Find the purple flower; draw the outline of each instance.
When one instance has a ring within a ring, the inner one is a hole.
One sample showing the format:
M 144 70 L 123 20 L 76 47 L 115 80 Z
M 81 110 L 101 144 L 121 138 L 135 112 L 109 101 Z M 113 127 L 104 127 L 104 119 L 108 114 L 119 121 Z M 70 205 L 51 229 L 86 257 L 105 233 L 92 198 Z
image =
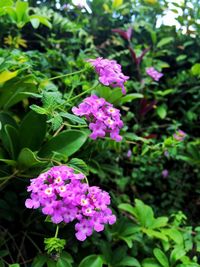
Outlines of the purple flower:
M 62 165 L 64 166 L 57 166 L 53 167 L 45 173 L 41 174 L 35 179 L 31 179 L 31 183 L 27 190 L 32 193 L 29 198 L 25 201 L 25 205 L 27 208 L 34 209 L 40 208 L 43 214 L 50 216 L 53 223 L 58 224 L 62 222 L 68 223 L 74 221 L 76 221 L 75 227 L 77 240 L 83 241 L 95 231 L 99 232 L 103 230 L 105 224 L 115 224 L 116 218 L 108 207 L 110 203 L 110 197 L 108 193 L 95 186 L 91 187 L 83 181 L 85 177 L 82 173 L 76 174 L 72 168 Z
M 166 149 L 164 152 L 164 156 L 167 157 L 169 157 L 170 156 L 168 151 Z
M 121 65 L 119 64 L 114 60 L 104 59 L 100 57 L 99 58 L 93 59 L 89 59 L 88 62 L 90 62 L 93 66 L 94 67 L 96 72 L 99 76 L 99 80 L 103 85 L 108 86 L 115 87 L 119 87 L 122 89 L 122 93 L 125 94 L 126 92 L 124 85 L 124 83 L 130 78 L 122 73 Z
M 163 178 L 167 178 L 169 174 L 168 170 L 166 169 L 165 168 L 162 172 L 162 174 Z
M 184 131 L 180 130 L 178 130 L 173 136 L 175 140 L 179 141 L 183 141 L 185 139 L 186 135 L 186 133 Z
M 88 121 L 90 122 L 89 124 L 89 128 L 92 132 L 89 137 L 95 140 L 98 138 L 102 138 L 106 136 L 106 134 L 109 134 L 111 138 L 112 139 L 118 142 L 122 140 L 122 138 L 119 134 L 120 129 L 123 127 L 123 123 L 121 119 L 120 120 L 121 115 L 119 110 L 113 107 L 113 105 L 105 100 L 104 98 L 100 98 L 95 95 L 91 95 L 93 96 L 88 97 L 85 99 L 83 101 L 78 107 L 73 107 L 72 110 L 73 113 L 78 116 L 85 116 Z
M 154 67 L 150 67 L 146 69 L 146 73 L 152 78 L 156 81 L 160 81 L 159 80 L 163 75 L 163 73 L 161 73 L 154 69 Z
M 132 154 L 132 151 L 129 149 L 127 152 L 127 158 L 130 158 Z

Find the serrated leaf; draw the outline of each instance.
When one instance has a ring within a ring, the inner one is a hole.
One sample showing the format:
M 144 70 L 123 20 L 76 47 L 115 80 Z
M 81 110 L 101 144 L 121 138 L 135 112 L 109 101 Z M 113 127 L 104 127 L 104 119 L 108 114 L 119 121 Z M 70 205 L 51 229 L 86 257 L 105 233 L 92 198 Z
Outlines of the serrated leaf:
M 46 109 L 34 104 L 29 107 L 34 111 L 39 114 L 44 114 L 42 115 L 47 114 L 48 114 L 48 111 Z
M 61 112 L 60 115 L 61 116 L 68 119 L 73 122 L 80 123 L 78 124 L 86 125 L 86 123 L 84 119 L 80 118 L 79 117 L 74 115 L 67 112 Z
M 72 167 L 76 170 L 77 170 L 82 173 L 86 175 L 90 174 L 89 173 L 88 167 L 86 163 L 82 160 L 78 158 L 74 158 L 70 160 L 68 164 L 68 165 Z

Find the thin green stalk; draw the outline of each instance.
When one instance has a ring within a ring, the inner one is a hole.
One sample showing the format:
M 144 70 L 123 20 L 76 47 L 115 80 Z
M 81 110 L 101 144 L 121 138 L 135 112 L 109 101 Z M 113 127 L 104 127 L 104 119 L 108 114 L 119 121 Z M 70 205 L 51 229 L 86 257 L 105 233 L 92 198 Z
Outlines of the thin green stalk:
M 95 83 L 92 87 L 85 91 L 79 94 L 74 97 L 69 99 L 68 101 L 71 101 L 77 98 L 78 98 L 83 95 L 89 92 L 90 91 L 94 90 L 99 84 L 99 82 L 95 82 Z
M 84 69 L 82 70 L 77 71 L 70 73 L 64 74 L 50 78 L 47 80 L 51 80 L 58 79 L 64 77 L 65 77 L 77 74 L 84 72 L 86 69 Z
M 57 238 L 58 237 L 59 227 L 57 224 L 56 229 L 55 236 L 53 237 Z
M 85 128 L 89 126 L 85 125 L 72 125 L 67 123 L 63 123 L 63 125 L 68 126 L 74 128 Z

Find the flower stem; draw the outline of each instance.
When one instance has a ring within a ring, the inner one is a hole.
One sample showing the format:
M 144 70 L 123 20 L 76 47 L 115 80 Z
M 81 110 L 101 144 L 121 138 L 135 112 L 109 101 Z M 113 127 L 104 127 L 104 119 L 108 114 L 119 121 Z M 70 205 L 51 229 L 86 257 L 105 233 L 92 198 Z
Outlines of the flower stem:
M 59 229 L 59 225 L 57 225 L 56 228 L 55 236 L 53 237 L 57 238 L 58 236 Z
M 96 88 L 99 84 L 99 82 L 95 82 L 95 83 L 92 87 L 85 91 L 83 91 L 83 92 L 79 94 L 74 97 L 71 98 L 67 101 L 72 101 L 73 100 L 80 97 L 81 96 L 89 92 L 90 91 L 91 91 Z
M 67 123 L 63 123 L 63 125 L 74 128 L 85 128 L 89 126 L 86 125 L 72 125 Z
M 77 71 L 70 73 L 64 74 L 50 78 L 47 80 L 51 80 L 58 79 L 64 77 L 65 77 L 77 74 L 84 72 L 86 69 L 84 69 L 82 70 Z

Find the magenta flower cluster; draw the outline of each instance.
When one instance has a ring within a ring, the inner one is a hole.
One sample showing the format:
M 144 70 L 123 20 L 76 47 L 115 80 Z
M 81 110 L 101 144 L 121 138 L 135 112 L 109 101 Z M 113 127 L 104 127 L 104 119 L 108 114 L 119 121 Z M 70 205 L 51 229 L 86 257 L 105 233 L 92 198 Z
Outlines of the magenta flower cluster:
M 161 73 L 154 69 L 154 67 L 150 67 L 146 69 L 146 72 L 150 77 L 156 81 L 160 81 L 159 80 L 163 75 L 163 73 Z
M 122 93 L 125 94 L 126 92 L 124 85 L 124 84 L 129 78 L 129 76 L 125 76 L 122 72 L 121 65 L 119 64 L 114 60 L 104 59 L 100 57 L 99 58 L 93 59 L 89 59 L 88 62 L 90 62 L 93 66 L 94 67 L 96 72 L 99 76 L 99 80 L 103 85 L 108 86 L 115 87 L 119 87 L 122 89 Z
M 95 95 L 91 95 L 90 97 L 85 98 L 81 104 L 79 104 L 78 108 L 73 106 L 72 111 L 73 113 L 78 116 L 85 116 L 86 118 L 90 123 L 89 122 L 89 127 L 92 132 L 89 137 L 95 140 L 99 137 L 102 138 L 106 136 L 106 134 L 110 134 L 111 139 L 112 139 L 118 142 L 122 140 L 122 138 L 119 134 L 120 128 L 124 127 L 123 126 L 123 122 L 120 118 L 121 115 L 119 110 L 113 107 L 113 105 L 105 100 L 104 98 L 99 98 L 99 97 Z
M 31 196 L 26 200 L 25 205 L 26 207 L 35 209 L 40 208 L 43 214 L 50 216 L 53 223 L 58 224 L 62 222 L 68 223 L 75 220 L 76 222 L 75 226 L 76 234 L 76 238 L 81 241 L 83 241 L 95 231 L 99 232 L 103 230 L 105 224 L 112 224 L 116 222 L 116 218 L 108 207 L 110 203 L 110 197 L 108 193 L 95 186 L 90 186 L 84 182 L 85 177 L 82 173 L 76 174 L 72 168 L 62 165 L 64 166 L 55 166 L 46 172 L 41 174 L 36 178 L 31 180 L 30 186 L 28 186 L 27 191 L 31 192 Z

